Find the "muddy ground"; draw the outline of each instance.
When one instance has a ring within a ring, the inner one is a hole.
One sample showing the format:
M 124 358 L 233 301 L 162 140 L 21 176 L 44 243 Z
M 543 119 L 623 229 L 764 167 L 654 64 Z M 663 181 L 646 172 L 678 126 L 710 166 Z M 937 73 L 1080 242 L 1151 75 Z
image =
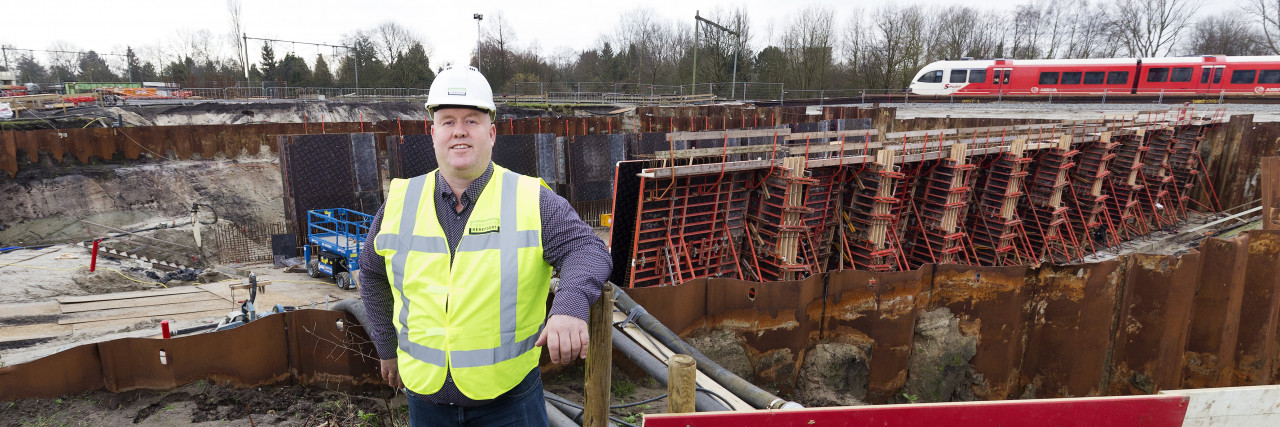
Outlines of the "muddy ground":
M 0 426 L 59 426 L 140 425 L 250 426 L 257 425 L 302 426 L 407 426 L 407 406 L 404 393 L 394 393 L 390 388 L 360 393 L 341 393 L 300 386 L 269 386 L 241 389 L 230 388 L 201 380 L 168 391 L 140 390 L 118 393 L 95 391 L 52 399 L 31 399 L 0 403 Z M 667 391 L 649 378 L 632 378 L 617 369 L 613 372 L 613 395 L 611 405 L 637 402 L 664 395 Z M 579 363 L 544 375 L 544 390 L 581 405 L 584 374 L 583 364 Z M 666 408 L 665 399 L 612 411 L 612 416 L 621 421 L 639 425 L 645 413 L 664 413 Z

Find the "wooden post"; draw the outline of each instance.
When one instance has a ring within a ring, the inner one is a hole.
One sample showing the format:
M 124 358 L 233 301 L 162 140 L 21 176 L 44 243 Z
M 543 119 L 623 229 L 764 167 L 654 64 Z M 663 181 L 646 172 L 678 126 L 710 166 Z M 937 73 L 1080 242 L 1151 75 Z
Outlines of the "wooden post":
M 612 332 L 613 298 L 614 292 L 612 283 L 606 283 L 597 302 L 591 306 L 589 321 L 589 341 L 586 361 L 584 399 L 585 397 L 583 427 L 604 426 L 608 425 L 609 407 L 611 392 L 612 343 L 611 336 Z
M 668 362 L 668 413 L 688 413 L 695 412 L 696 378 L 696 362 L 691 356 L 684 354 L 675 354 Z
M 1262 213 L 1264 230 L 1280 230 L 1280 157 L 1267 157 L 1261 159 L 1261 181 L 1263 206 Z

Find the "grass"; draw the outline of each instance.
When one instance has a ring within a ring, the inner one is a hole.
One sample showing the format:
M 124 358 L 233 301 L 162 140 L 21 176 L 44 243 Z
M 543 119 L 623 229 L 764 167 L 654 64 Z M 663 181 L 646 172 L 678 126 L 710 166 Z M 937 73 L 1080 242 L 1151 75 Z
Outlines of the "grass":
M 625 398 L 629 397 L 635 393 L 636 384 L 625 378 L 613 378 L 611 386 L 611 391 L 614 396 L 620 398 Z

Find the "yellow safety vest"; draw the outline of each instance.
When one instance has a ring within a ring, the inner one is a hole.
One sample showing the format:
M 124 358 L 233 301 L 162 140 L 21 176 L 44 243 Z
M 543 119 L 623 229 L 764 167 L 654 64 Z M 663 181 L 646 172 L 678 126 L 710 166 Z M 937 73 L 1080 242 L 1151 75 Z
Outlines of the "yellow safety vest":
M 543 259 L 539 198 L 541 181 L 494 166 L 494 173 L 475 203 L 451 264 L 447 238 L 436 216 L 436 204 L 439 200 L 434 171 L 411 179 L 393 179 L 375 244 L 376 252 L 384 258 L 393 293 L 399 373 L 406 387 L 417 394 L 431 394 L 440 390 L 449 371 L 461 393 L 472 399 L 492 399 L 513 388 L 538 364 L 541 348 L 534 346 L 544 323 L 552 267 Z

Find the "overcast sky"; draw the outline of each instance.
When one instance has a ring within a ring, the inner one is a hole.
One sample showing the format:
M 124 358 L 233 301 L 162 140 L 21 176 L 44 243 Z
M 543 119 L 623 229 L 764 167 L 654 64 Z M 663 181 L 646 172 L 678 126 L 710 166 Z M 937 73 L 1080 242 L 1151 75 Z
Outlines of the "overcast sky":
M 857 7 L 870 11 L 885 1 L 770 0 L 706 1 L 701 0 L 591 1 L 510 1 L 464 2 L 364 0 L 241 0 L 244 30 L 251 37 L 338 44 L 343 36 L 391 19 L 415 31 L 429 43 L 433 65 L 466 61 L 476 42 L 476 24 L 471 15 L 480 12 L 488 18 L 500 10 L 516 33 L 518 47 L 537 43 L 543 56 L 593 47 L 600 36 L 616 26 L 622 13 L 640 7 L 652 8 L 659 16 L 691 25 L 696 10 L 705 15 L 717 7 L 724 9 L 745 6 L 753 23 L 754 45 L 763 48 L 768 25 L 780 27 L 808 5 L 821 5 L 835 9 L 837 26 L 842 26 Z M 225 46 L 217 55 L 235 57 L 229 42 L 231 30 L 226 0 L 139 0 L 123 1 L 85 0 L 59 0 L 42 8 L 30 3 L 8 5 L 9 15 L 0 26 L 0 44 L 19 49 L 53 49 L 59 41 L 76 50 L 94 50 L 100 53 L 124 53 L 127 44 L 146 55 L 144 48 L 170 45 L 181 39 L 180 33 L 203 29 L 211 31 Z M 331 57 L 334 49 L 276 43 L 277 58 L 291 50 L 312 62 L 317 52 Z M 1207 2 L 1200 15 L 1235 9 L 1235 1 Z M 894 3 L 933 6 L 956 4 L 947 0 L 907 0 Z M 260 42 L 250 41 L 250 58 L 256 60 L 259 56 Z M 992 6 L 999 10 L 1009 10 L 1022 1 Z M 36 53 L 37 60 L 47 64 L 44 54 Z M 987 3 L 969 3 L 977 7 Z

